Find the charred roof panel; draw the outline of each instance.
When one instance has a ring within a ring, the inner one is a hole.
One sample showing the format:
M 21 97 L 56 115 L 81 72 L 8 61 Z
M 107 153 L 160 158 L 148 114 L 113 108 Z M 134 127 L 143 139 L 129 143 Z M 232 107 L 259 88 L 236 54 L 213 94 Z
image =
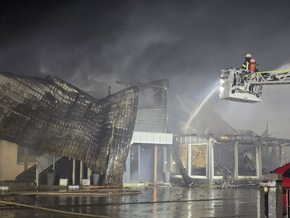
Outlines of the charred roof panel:
M 74 158 L 85 162 L 88 167 L 97 172 L 105 175 L 105 183 L 110 184 L 118 184 L 122 183 L 123 166 L 125 162 L 133 132 L 136 117 L 138 101 L 138 87 L 131 87 L 100 100 L 94 98 L 70 84 L 58 78 L 39 78 L 20 76 L 0 72 L 0 138 L 27 147 L 45 152 L 49 152 Z

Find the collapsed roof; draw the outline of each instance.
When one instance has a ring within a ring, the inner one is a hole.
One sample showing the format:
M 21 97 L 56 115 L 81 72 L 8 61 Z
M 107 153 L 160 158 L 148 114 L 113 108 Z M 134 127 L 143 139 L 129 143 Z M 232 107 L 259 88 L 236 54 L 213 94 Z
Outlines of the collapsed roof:
M 94 98 L 70 84 L 60 79 L 51 77 L 41 78 L 22 76 L 6 73 L 0 73 L 0 139 L 6 140 L 39 151 L 47 152 L 70 157 L 83 161 L 91 169 L 96 172 L 104 175 L 104 184 L 122 184 L 123 170 L 133 132 L 136 117 L 138 101 L 138 88 L 134 86 L 102 99 L 98 100 Z

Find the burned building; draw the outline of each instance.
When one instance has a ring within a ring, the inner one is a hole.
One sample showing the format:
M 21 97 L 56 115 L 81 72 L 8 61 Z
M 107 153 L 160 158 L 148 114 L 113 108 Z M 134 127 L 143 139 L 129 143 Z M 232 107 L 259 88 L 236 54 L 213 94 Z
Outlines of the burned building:
M 263 172 L 285 162 L 279 159 L 284 148 L 290 144 L 288 140 L 278 140 L 264 136 L 260 137 L 250 131 L 240 131 L 233 128 L 208 105 L 204 105 L 190 125 L 191 134 L 182 134 L 182 128 L 195 107 L 189 99 L 179 99 L 179 103 L 168 106 L 167 97 L 169 84 L 169 80 L 160 80 L 147 83 L 134 83 L 120 82 L 128 87 L 121 91 L 98 100 L 61 79 L 51 77 L 43 78 L 20 76 L 4 73 L 0 73 L 0 91 L 1 95 L 0 108 L 0 138 L 11 143 L 3 143 L 0 147 L 2 155 L 14 149 L 17 143 L 17 165 L 24 164 L 24 170 L 19 168 L 19 174 L 15 179 L 20 180 L 27 176 L 28 170 L 33 175 L 29 181 L 38 180 L 37 175 L 46 170 L 52 164 L 57 162 L 56 170 L 60 177 L 70 179 L 70 184 L 80 184 L 82 178 L 90 178 L 89 170 L 102 176 L 102 184 L 111 185 L 120 185 L 124 182 L 169 182 L 168 175 L 173 179 L 186 177 L 204 182 L 212 182 L 226 177 L 236 180 L 248 178 L 260 179 Z M 0 174 L 4 174 L 1 170 L 9 165 L 1 158 Z
M 124 163 L 128 153 L 134 127 L 136 117 L 138 100 L 138 88 L 134 86 L 109 96 L 100 100 L 94 98 L 70 84 L 58 78 L 51 77 L 41 78 L 22 76 L 6 73 L 0 73 L 0 139 L 15 143 L 24 147 L 30 148 L 36 151 L 51 153 L 57 155 L 70 157 L 84 162 L 92 171 L 103 175 L 103 184 L 122 184 Z

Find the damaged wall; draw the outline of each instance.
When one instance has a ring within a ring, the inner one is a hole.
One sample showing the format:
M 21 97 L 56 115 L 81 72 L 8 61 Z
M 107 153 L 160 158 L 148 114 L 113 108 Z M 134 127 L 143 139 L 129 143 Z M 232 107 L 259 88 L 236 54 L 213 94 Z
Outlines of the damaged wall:
M 122 184 L 124 165 L 128 152 L 133 132 L 136 117 L 138 101 L 138 87 L 131 87 L 100 100 L 97 100 L 68 83 L 57 78 L 40 78 L 21 76 L 5 73 L 0 73 L 0 139 L 6 140 L 39 151 L 47 152 L 66 156 L 84 161 L 87 166 L 94 171 L 104 175 L 104 184 Z
M 22 163 L 18 163 L 17 158 L 17 149 L 18 145 L 13 143 L 8 142 L 3 140 L 0 140 L 0 181 L 7 180 L 14 180 L 16 176 L 24 170 L 24 164 Z M 33 166 L 30 164 L 28 164 L 28 168 L 29 167 Z

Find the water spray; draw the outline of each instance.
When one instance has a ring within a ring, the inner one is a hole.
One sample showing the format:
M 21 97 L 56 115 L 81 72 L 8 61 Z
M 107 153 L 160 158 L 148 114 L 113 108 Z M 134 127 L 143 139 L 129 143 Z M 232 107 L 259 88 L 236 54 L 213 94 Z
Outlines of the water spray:
M 208 100 L 216 91 L 219 87 L 219 85 L 217 85 L 204 99 L 200 104 L 192 113 L 187 122 L 184 126 L 184 131 L 186 132 L 189 128 L 190 125 L 192 121 L 196 116 L 202 108 L 203 106 Z

